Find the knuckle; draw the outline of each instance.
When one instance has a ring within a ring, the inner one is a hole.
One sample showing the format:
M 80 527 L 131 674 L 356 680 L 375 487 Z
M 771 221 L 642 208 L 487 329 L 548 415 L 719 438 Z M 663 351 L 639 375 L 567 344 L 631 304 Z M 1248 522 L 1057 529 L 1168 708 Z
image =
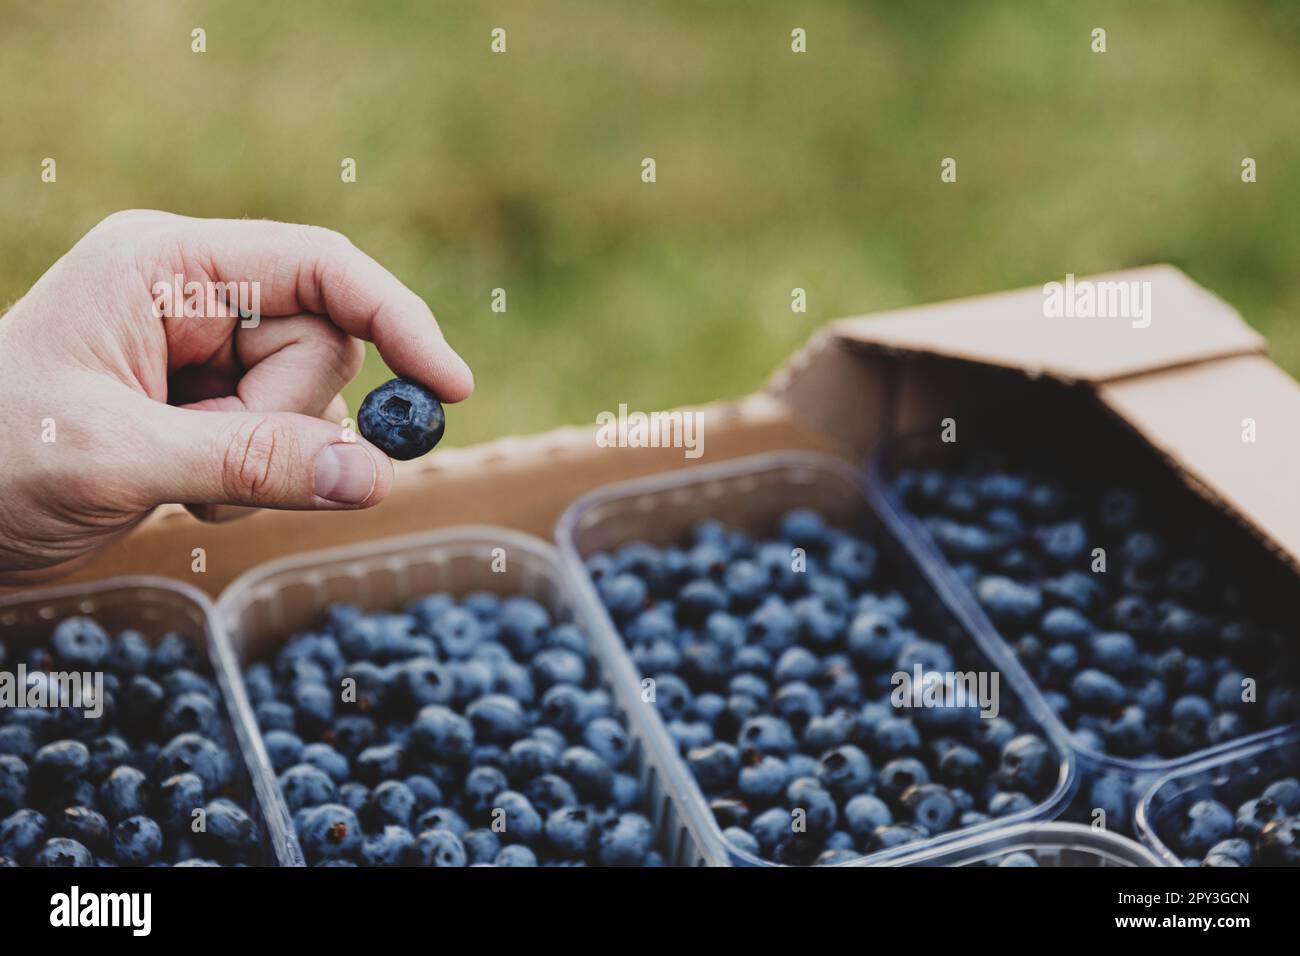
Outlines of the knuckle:
M 103 218 L 92 230 L 101 232 L 110 230 L 126 225 L 157 221 L 165 218 L 168 214 L 156 210 L 142 209 L 123 209 L 111 213 Z
M 229 441 L 223 463 L 222 480 L 228 499 L 236 501 L 254 501 L 275 497 L 284 490 L 285 477 L 280 466 L 291 454 L 291 436 L 285 427 L 268 415 L 240 424 Z
M 314 226 L 306 227 L 308 241 L 312 244 L 331 249 L 346 248 L 352 245 L 351 241 L 341 232 L 326 227 Z

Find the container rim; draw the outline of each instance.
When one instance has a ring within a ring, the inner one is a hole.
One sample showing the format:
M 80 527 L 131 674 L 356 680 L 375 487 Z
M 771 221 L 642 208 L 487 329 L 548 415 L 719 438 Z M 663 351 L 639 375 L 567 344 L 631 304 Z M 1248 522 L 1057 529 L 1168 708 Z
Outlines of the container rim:
M 507 527 L 484 524 L 465 524 L 448 526 L 432 530 L 372 539 L 357 543 L 295 553 L 256 565 L 232 580 L 220 594 L 215 603 L 217 624 L 225 626 L 228 615 L 248 590 L 262 584 L 269 579 L 288 572 L 317 569 L 327 565 L 367 560 L 470 538 L 474 535 L 489 536 L 508 546 L 517 547 L 554 562 L 558 562 L 558 552 L 554 545 L 539 537 Z
M 1099 830 L 1085 824 L 1057 820 L 1014 824 L 984 834 L 960 839 L 940 848 L 913 853 L 890 862 L 890 866 L 924 866 L 928 865 L 959 866 L 972 860 L 952 859 L 961 856 L 972 857 L 983 850 L 1013 852 L 1020 848 L 1013 845 L 1002 848 L 999 844 L 1008 843 L 1034 836 L 1042 836 L 1041 844 L 1069 848 L 1091 850 L 1121 859 L 1134 866 L 1158 867 L 1167 865 L 1147 847 L 1135 840 L 1107 830 Z

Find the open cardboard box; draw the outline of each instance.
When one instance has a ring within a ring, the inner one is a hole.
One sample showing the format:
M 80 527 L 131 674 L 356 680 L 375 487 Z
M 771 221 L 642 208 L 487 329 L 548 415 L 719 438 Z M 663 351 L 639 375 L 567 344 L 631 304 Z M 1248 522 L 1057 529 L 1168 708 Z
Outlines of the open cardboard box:
M 1124 319 L 1046 318 L 1041 287 L 842 320 L 823 329 L 754 396 L 704 407 L 705 455 L 690 460 L 677 448 L 609 448 L 597 446 L 595 424 L 438 452 L 421 461 L 399 464 L 395 489 L 382 505 L 360 513 L 263 512 L 230 524 L 201 524 L 177 506 L 160 510 L 129 537 L 68 578 L 72 581 L 142 573 L 178 577 L 215 596 L 238 574 L 263 561 L 297 552 L 463 523 L 498 523 L 549 538 L 558 515 L 581 493 L 612 481 L 780 448 L 828 451 L 859 465 L 885 437 L 953 418 L 961 428 L 1013 419 L 1066 430 L 1086 421 L 1145 444 L 1194 490 L 1245 528 L 1291 571 L 1300 570 L 1300 386 L 1268 360 L 1265 343 L 1230 306 L 1169 265 L 1098 276 L 1093 281 L 1151 282 L 1151 322 L 1143 329 Z M 1254 442 L 1243 441 L 1246 418 L 1254 421 Z M 193 571 L 198 548 L 204 549 L 205 571 Z

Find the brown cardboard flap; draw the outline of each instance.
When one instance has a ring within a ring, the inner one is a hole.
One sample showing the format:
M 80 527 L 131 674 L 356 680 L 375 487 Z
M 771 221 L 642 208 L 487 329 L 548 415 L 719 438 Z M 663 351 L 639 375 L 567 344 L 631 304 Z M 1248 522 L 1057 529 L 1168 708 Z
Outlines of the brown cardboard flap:
M 1227 356 L 1265 353 L 1267 344 L 1229 305 L 1170 265 L 1160 265 L 1074 279 L 1075 294 L 1082 295 L 1083 283 L 1092 283 L 1094 291 L 1115 289 L 1114 283 L 1149 283 L 1149 326 L 1135 327 L 1143 319 L 1120 317 L 1048 317 L 1045 312 L 1046 295 L 1042 286 L 841 320 L 831 330 L 843 340 L 875 348 L 959 359 L 1070 381 L 1099 382 Z
M 1206 497 L 1233 513 L 1290 564 L 1300 569 L 1300 385 L 1264 357 L 1239 357 L 1111 383 L 1100 387 L 1099 397 L 1147 440 Z

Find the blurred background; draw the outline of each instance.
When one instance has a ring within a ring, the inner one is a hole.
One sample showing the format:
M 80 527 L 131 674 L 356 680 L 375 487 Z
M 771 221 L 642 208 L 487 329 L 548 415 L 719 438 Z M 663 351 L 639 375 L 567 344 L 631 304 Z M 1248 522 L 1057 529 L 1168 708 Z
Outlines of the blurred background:
M 753 390 L 820 324 L 837 317 L 1155 262 L 1170 261 L 1230 301 L 1270 339 L 1276 360 L 1300 375 L 1300 3 L 1259 0 L 1116 2 L 831 2 L 795 5 L 749 0 L 692 3 L 528 2 L 45 2 L 0 2 L 0 305 L 9 305 L 98 219 L 119 208 L 152 207 L 195 216 L 266 217 L 340 229 L 426 299 L 478 377 L 475 397 L 449 415 L 448 443 L 460 444 L 593 419 L 623 401 L 641 411 L 740 395 Z M 374 354 L 347 395 L 352 406 L 388 374 Z M 958 183 L 940 184 L 939 162 L 958 158 Z M 42 158 L 57 159 L 58 184 L 40 183 Z M 489 52 L 490 30 L 507 29 L 507 54 Z M 1240 182 L 1244 156 L 1258 160 L 1258 183 Z M 807 289 L 807 313 L 791 313 L 791 288 Z M 340 182 L 342 158 L 357 159 L 358 182 Z M 790 52 L 792 28 L 807 30 L 807 54 Z M 1107 53 L 1090 52 L 1092 28 L 1107 29 Z M 657 160 L 657 183 L 640 181 L 642 158 Z M 490 311 L 492 288 L 506 289 L 508 312 Z M 190 52 L 193 28 L 207 30 L 207 53 Z

